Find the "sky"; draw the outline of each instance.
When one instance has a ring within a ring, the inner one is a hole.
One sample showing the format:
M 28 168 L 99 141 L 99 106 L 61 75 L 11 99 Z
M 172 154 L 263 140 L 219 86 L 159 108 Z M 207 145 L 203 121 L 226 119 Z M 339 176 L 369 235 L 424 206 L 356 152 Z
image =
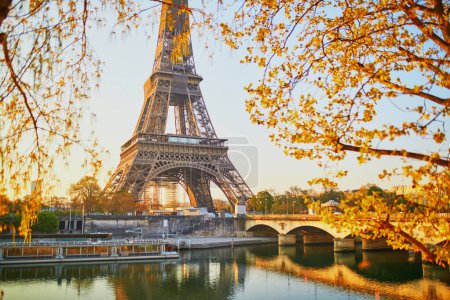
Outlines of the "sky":
M 257 82 L 261 75 L 261 70 L 254 66 L 239 63 L 243 53 L 237 51 L 233 51 L 220 41 L 216 41 L 209 35 L 200 39 L 197 32 L 192 32 L 196 72 L 204 78 L 200 86 L 211 119 L 219 138 L 229 138 L 230 156 L 237 169 L 244 176 L 253 193 L 270 188 L 280 193 L 295 185 L 308 190 L 308 180 L 323 175 L 328 171 L 318 167 L 316 161 L 298 160 L 284 155 L 282 150 L 269 141 L 269 130 L 250 122 L 249 115 L 245 110 L 245 100 L 247 95 L 243 87 L 252 82 Z M 120 148 L 132 135 L 143 103 L 143 84 L 151 74 L 157 38 L 157 25 L 150 32 L 150 38 L 142 31 L 136 31 L 124 37 L 118 35 L 112 39 L 110 34 L 111 26 L 92 31 L 89 39 L 99 58 L 104 61 L 104 72 L 99 88 L 92 93 L 81 130 L 86 133 L 93 130 L 102 148 L 110 152 L 103 160 L 105 170 L 99 175 L 99 182 L 102 187 L 108 179 L 107 171 L 113 171 L 119 162 Z M 380 159 L 362 166 L 358 165 L 354 155 L 350 153 L 349 158 L 331 168 L 342 167 L 350 170 L 349 176 L 340 181 L 340 190 L 355 189 L 367 183 L 374 183 L 384 188 L 396 185 L 408 184 L 399 179 L 392 182 L 381 182 L 377 176 L 383 169 L 397 164 L 392 158 Z M 69 186 L 89 173 L 81 167 L 81 154 L 75 151 L 67 166 L 58 165 L 57 172 L 61 174 L 55 193 L 64 196 Z M 213 196 L 225 198 L 217 188 L 213 190 Z M 243 154 L 248 159 L 242 159 Z

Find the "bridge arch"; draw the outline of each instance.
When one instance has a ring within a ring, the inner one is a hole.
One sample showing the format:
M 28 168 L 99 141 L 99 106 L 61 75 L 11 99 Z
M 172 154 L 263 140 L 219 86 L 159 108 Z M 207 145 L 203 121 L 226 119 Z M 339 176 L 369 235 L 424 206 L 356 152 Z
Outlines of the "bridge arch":
M 301 233 L 301 235 L 310 234 L 326 234 L 334 238 L 335 236 L 335 232 L 331 231 L 329 227 L 325 226 L 319 226 L 322 225 L 318 222 L 320 224 L 314 225 L 301 225 L 291 229 L 291 230 L 286 233 L 287 234 L 294 234 Z
M 253 233 L 254 236 L 267 236 L 271 237 L 271 236 L 275 237 L 278 236 L 279 233 L 277 229 L 272 226 L 264 224 L 257 224 L 247 229 L 246 231 L 249 232 Z
M 328 234 L 334 238 L 343 238 L 348 236 L 350 232 L 346 230 L 341 230 L 339 231 L 335 228 L 334 228 L 329 224 L 322 221 L 320 217 L 314 216 L 303 215 L 297 216 L 295 218 L 286 216 L 278 215 L 279 216 L 273 215 L 275 216 L 255 216 L 251 217 L 246 220 L 246 230 L 248 230 L 254 226 L 259 225 L 266 225 L 275 229 L 278 233 L 283 235 L 290 234 L 298 230 L 303 227 L 316 228 L 313 230 L 320 230 Z

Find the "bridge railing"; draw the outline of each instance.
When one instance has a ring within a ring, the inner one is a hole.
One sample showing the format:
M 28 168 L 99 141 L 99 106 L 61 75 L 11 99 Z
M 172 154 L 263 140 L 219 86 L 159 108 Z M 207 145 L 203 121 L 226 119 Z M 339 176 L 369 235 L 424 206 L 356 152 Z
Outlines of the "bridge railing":
M 320 221 L 324 218 L 320 215 L 298 214 L 270 214 L 264 215 L 248 214 L 246 219 L 257 220 L 280 220 L 303 221 Z M 400 221 L 405 218 L 403 214 L 397 214 L 393 215 L 391 214 L 389 219 L 393 222 Z M 437 216 L 439 218 L 446 219 L 450 219 L 450 213 L 438 213 Z M 368 217 L 367 219 L 373 219 L 378 218 L 383 220 L 387 218 L 388 214 L 383 214 L 379 216 Z M 340 215 L 337 215 L 335 217 L 339 219 Z
M 322 220 L 322 216 L 318 215 L 300 214 L 294 214 L 288 215 L 288 214 L 258 215 L 248 214 L 246 219 L 259 220 L 282 220 L 303 221 L 320 221 Z

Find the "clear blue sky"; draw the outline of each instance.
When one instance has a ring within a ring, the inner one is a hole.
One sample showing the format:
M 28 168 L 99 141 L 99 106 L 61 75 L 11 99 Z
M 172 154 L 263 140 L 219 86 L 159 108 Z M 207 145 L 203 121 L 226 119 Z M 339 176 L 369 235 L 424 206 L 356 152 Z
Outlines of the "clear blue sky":
M 272 189 L 281 193 L 293 184 L 308 189 L 307 180 L 324 174 L 324 170 L 319 168 L 315 161 L 299 160 L 284 156 L 283 152 L 268 140 L 268 131 L 264 128 L 250 123 L 244 102 L 246 95 L 243 87 L 251 81 L 256 82 L 262 73 L 258 68 L 240 64 L 241 53 L 233 51 L 223 44 L 212 39 L 199 39 L 197 33 L 193 32 L 194 52 L 197 71 L 204 78 L 201 87 L 208 110 L 217 133 L 222 138 L 247 138 L 248 144 L 230 144 L 230 150 L 248 152 L 252 166 L 249 184 L 254 193 L 264 189 Z M 130 138 L 136 124 L 143 100 L 143 83 L 151 73 L 156 43 L 156 29 L 149 32 L 153 35 L 149 38 L 141 31 L 132 33 L 123 38 L 119 35 L 112 41 L 109 34 L 112 27 L 108 26 L 95 32 L 90 36 L 90 41 L 96 50 L 97 56 L 105 62 L 103 78 L 99 89 L 93 92 L 83 125 L 82 132 L 89 132 L 93 129 L 102 147 L 110 152 L 104 161 L 106 170 L 113 170 L 118 164 L 121 145 Z M 353 189 L 367 183 L 376 183 L 385 188 L 403 183 L 399 180 L 395 182 L 379 182 L 378 175 L 385 167 L 392 167 L 392 159 L 382 159 L 360 167 L 353 158 L 340 163 L 340 166 L 351 170 L 349 177 L 341 181 L 340 189 Z M 61 181 L 56 190 L 57 194 L 64 195 L 69 185 L 87 174 L 80 166 L 81 159 L 76 150 L 67 167 L 59 166 L 57 171 L 61 173 Z M 248 173 L 248 165 L 239 161 L 235 161 L 237 169 L 243 174 Z M 104 171 L 99 179 L 102 186 L 108 180 Z M 213 195 L 221 197 L 220 193 L 214 190 Z M 207 41 L 208 49 L 204 48 Z

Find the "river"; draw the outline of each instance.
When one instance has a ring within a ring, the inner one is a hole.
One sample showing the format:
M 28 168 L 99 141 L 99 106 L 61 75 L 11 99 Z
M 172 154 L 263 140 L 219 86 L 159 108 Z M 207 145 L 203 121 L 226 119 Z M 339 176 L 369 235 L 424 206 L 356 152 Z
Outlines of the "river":
M 406 252 L 362 252 L 358 249 L 355 253 L 335 254 L 330 246 L 301 246 L 279 247 L 275 245 L 259 245 L 253 246 L 184 251 L 178 261 L 169 262 L 92 264 L 88 265 L 67 265 L 12 267 L 0 266 L 0 290 L 4 293 L 3 300 L 16 299 L 46 300 L 73 299 L 92 299 L 96 300 L 123 299 L 191 299 L 196 300 L 209 299 L 274 299 L 278 300 L 291 299 L 329 299 L 334 300 L 347 299 L 450 299 L 450 272 L 430 266 L 423 267 L 420 257 L 410 255 Z

